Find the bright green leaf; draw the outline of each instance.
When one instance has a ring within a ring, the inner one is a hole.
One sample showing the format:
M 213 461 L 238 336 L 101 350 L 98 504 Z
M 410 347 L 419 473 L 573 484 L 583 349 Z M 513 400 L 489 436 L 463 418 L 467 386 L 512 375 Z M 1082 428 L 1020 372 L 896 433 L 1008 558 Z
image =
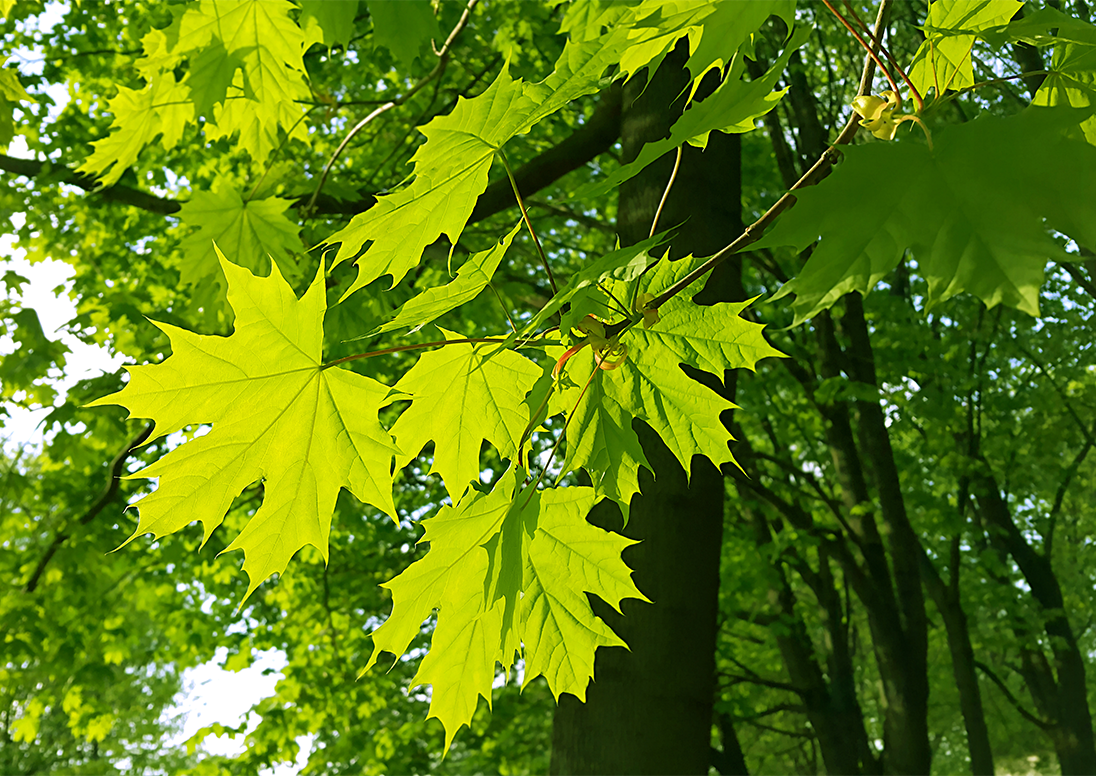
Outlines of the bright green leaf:
M 495 245 L 468 258 L 458 271 L 455 280 L 444 286 L 428 288 L 402 305 L 389 321 L 350 341 L 358 340 L 405 328 L 416 330 L 432 322 L 442 315 L 474 299 L 487 286 L 522 224 L 520 222 Z
M 628 348 L 625 360 L 614 370 L 599 369 L 587 347 L 566 363 L 567 384 L 553 401 L 553 411 L 575 412 L 567 428 L 568 449 L 567 468 L 584 468 L 590 474 L 598 494 L 610 497 L 620 505 L 626 516 L 631 496 L 638 491 L 638 466 L 647 464 L 632 424 L 633 417 L 644 420 L 658 433 L 688 474 L 693 454 L 704 454 L 717 466 L 734 461 L 727 446 L 732 437 L 720 419 L 720 413 L 736 405 L 688 377 L 680 368 L 667 368 L 683 364 L 721 376 L 725 369 L 742 368 L 753 369 L 761 358 L 783 355 L 764 340 L 762 326 L 739 317 L 749 302 L 697 306 L 680 294 L 659 307 L 659 321 L 649 328 L 634 324 L 621 335 L 620 343 Z M 670 261 L 664 259 L 642 278 L 640 292 L 658 293 L 687 275 L 702 259 Z
M 409 70 L 423 49 L 433 38 L 441 46 L 440 33 L 430 0 L 366 0 L 374 28 L 374 45 L 384 47 L 394 54 L 404 67 Z
M 338 45 L 346 47 L 354 35 L 356 18 L 358 10 L 358 0 L 342 0 L 336 3 L 329 0 L 301 0 L 302 11 L 300 24 L 307 34 L 311 24 L 316 24 L 320 31 L 320 41 L 329 48 Z
M 435 444 L 432 472 L 441 476 L 452 499 L 458 501 L 470 482 L 479 480 L 481 447 L 484 440 L 490 441 L 504 458 L 514 456 L 522 433 L 529 420 L 525 397 L 544 370 L 511 349 L 499 351 L 497 344 L 459 344 L 424 353 L 412 368 L 405 373 L 394 388 L 412 397 L 412 404 L 392 426 L 392 433 L 405 455 L 397 457 L 397 468 L 402 468 L 432 439 Z M 448 339 L 456 339 L 460 336 L 445 332 Z
M 909 78 L 923 96 L 931 88 L 936 89 L 938 96 L 950 89 L 957 90 L 974 85 L 971 57 L 972 47 L 982 31 L 1001 25 L 1011 19 L 1023 4 L 1023 0 L 937 0 L 931 3 L 925 25 L 926 39 L 917 50 L 908 71 Z
M 589 487 L 529 491 L 518 488 L 524 472 L 512 469 L 503 475 L 489 494 L 471 490 L 456 507 L 444 507 L 437 516 L 424 521 L 425 533 L 420 542 L 430 542 L 430 552 L 386 585 L 393 595 L 393 613 L 373 634 L 374 650 L 363 672 L 375 664 L 381 652 L 403 655 L 429 615 L 436 610 L 438 619 L 430 650 L 412 684 L 432 683 L 431 715 L 443 721 L 447 749 L 459 727 L 470 722 L 479 696 L 490 698 L 496 663 L 512 665 L 514 648 L 523 643 L 527 681 L 544 674 L 554 695 L 569 691 L 582 699 L 591 678 L 596 647 L 624 644 L 592 611 L 584 593 L 597 595 L 618 610 L 623 597 L 643 600 L 619 554 L 633 541 L 590 525 L 585 519 L 596 498 Z
M 196 424 L 213 424 L 210 433 L 183 444 L 133 477 L 160 478 L 156 491 L 138 501 L 140 524 L 127 542 L 148 532 L 159 538 L 197 520 L 204 524 L 204 542 L 221 522 L 233 500 L 248 484 L 264 482 L 264 503 L 226 550 L 243 549 L 250 595 L 267 576 L 283 572 L 293 554 L 311 544 L 327 559 L 330 524 L 339 488 L 347 488 L 360 499 L 394 516 L 391 461 L 397 449 L 377 420 L 378 409 L 389 400 L 390 389 L 371 379 L 343 369 L 325 369 L 320 361 L 325 307 L 325 281 L 321 271 L 299 302 L 275 265 L 269 277 L 260 278 L 220 257 L 229 286 L 228 299 L 236 314 L 235 331 L 230 337 L 203 336 L 166 324 L 156 323 L 171 339 L 173 355 L 161 364 L 128 368 L 130 379 L 123 391 L 93 402 L 92 406 L 122 403 L 133 416 L 155 419 L 154 438 Z
M 1037 316 L 1038 294 L 1046 261 L 1069 257 L 1047 232 L 1043 222 L 1085 244 L 1095 244 L 1096 224 L 1091 204 L 1096 200 L 1096 149 L 1062 135 L 1089 117 L 1089 112 L 1034 108 L 1009 118 L 983 118 L 935 132 L 935 153 L 916 143 L 876 143 L 846 148 L 844 162 L 820 185 L 797 192 L 798 203 L 755 247 L 792 245 L 801 250 L 823 237 L 801 273 L 781 289 L 779 296 L 795 292 L 796 324 L 810 317 L 853 290 L 866 294 L 910 249 L 928 283 L 928 307 L 966 290 L 991 307 L 1001 302 Z

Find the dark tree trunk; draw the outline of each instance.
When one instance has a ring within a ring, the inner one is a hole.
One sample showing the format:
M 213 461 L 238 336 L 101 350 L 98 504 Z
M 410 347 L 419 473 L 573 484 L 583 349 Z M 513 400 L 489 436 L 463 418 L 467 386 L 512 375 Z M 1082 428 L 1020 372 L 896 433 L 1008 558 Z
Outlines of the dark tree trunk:
M 925 551 L 921 548 L 921 563 L 926 587 L 944 621 L 950 654 L 966 731 L 973 776 L 994 776 L 993 758 L 979 685 L 975 668 L 975 659 L 966 615 L 961 605 L 958 583 L 958 536 L 953 546 L 953 557 L 950 583 L 945 583 Z
M 595 675 L 584 704 L 568 694 L 562 697 L 555 713 L 551 770 L 552 774 L 707 774 L 711 763 L 720 552 L 722 539 L 724 482 L 721 473 L 704 458 L 693 458 L 690 481 L 674 456 L 648 427 L 637 423 L 637 431 L 655 474 L 641 472 L 641 494 L 633 499 L 625 534 L 642 542 L 626 550 L 625 559 L 635 570 L 635 582 L 655 605 L 625 600 L 623 618 L 602 605 L 596 610 L 631 648 L 602 649 L 597 652 Z M 660 219 L 660 229 L 687 222 L 674 241 L 673 256 L 711 254 L 741 233 L 739 137 L 714 134 L 706 152 L 686 147 L 676 181 Z M 644 143 L 664 137 L 683 106 L 685 48 L 679 46 L 663 63 L 647 87 L 639 77 L 625 87 L 621 129 L 624 159 L 634 159 Z M 646 238 L 675 160 L 671 153 L 621 188 L 617 228 L 623 245 Z M 710 298 L 741 299 L 740 263 L 727 261 L 705 291 Z M 590 520 L 619 530 L 622 524 L 618 510 L 596 509 Z M 733 378 L 723 391 L 733 397 Z

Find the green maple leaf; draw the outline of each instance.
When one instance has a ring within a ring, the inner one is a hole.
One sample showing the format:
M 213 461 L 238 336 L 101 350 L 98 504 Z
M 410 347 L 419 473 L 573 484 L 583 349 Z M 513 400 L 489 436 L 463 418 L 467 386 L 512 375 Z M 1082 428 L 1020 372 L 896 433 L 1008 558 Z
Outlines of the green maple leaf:
M 197 229 L 180 243 L 183 257 L 180 267 L 180 278 L 184 283 L 198 284 L 211 279 L 219 287 L 223 280 L 221 265 L 212 247 L 214 243 L 228 254 L 234 256 L 237 264 L 255 272 L 266 273 L 273 257 L 283 274 L 295 279 L 300 273 L 292 257 L 302 249 L 299 234 L 299 225 L 285 217 L 291 201 L 276 197 L 247 201 L 227 183 L 218 180 L 212 191 L 195 191 L 190 200 L 182 205 L 179 215 L 183 225 Z
M 178 142 L 186 123 L 193 119 L 193 105 L 190 101 L 189 88 L 184 84 L 175 82 L 172 75 L 156 79 L 141 91 L 119 86 L 117 96 L 108 102 L 108 107 L 114 118 L 109 137 L 91 142 L 94 150 L 77 171 L 100 177 L 103 186 L 110 186 L 117 182 L 128 168 L 135 163 L 141 150 L 159 135 L 164 149 L 170 149 Z
M 760 358 L 783 355 L 768 344 L 762 335 L 763 326 L 739 317 L 749 302 L 697 306 L 679 293 L 659 308 L 659 320 L 650 327 L 632 326 L 620 336 L 620 343 L 628 348 L 625 359 L 615 370 L 599 369 L 589 348 L 584 348 L 565 365 L 568 382 L 553 399 L 551 412 L 574 412 L 567 426 L 568 455 L 565 469 L 584 468 L 590 474 L 597 492 L 618 502 L 627 518 L 628 503 L 638 490 L 638 467 L 648 465 L 632 425 L 633 417 L 646 421 L 659 435 L 689 475 L 692 455 L 705 455 L 717 466 L 734 461 L 727 446 L 732 437 L 719 418 L 721 411 L 733 409 L 736 405 L 688 377 L 677 365 L 683 364 L 721 376 L 725 369 L 740 368 L 754 369 Z M 640 280 L 640 292 L 659 293 L 700 264 L 704 259 L 687 259 L 671 262 L 664 259 Z M 626 284 L 620 283 L 619 292 L 626 293 Z
M 430 0 L 366 0 L 373 23 L 374 46 L 386 47 L 408 71 L 424 48 L 431 40 L 440 38 L 440 33 Z M 438 40 L 439 47 L 442 41 Z
M 749 43 L 754 32 L 758 30 L 771 14 L 783 19 L 788 28 L 793 29 L 795 18 L 795 0 L 753 0 L 747 4 L 736 0 L 716 0 L 712 14 L 705 18 L 702 27 L 690 34 L 690 56 L 686 66 L 695 81 L 691 91 L 694 95 L 703 74 L 713 67 L 722 68 L 743 45 Z M 789 43 L 789 48 L 799 48 L 805 40 L 797 45 Z M 783 70 L 784 64 L 778 69 Z
M 141 521 L 127 543 L 148 532 L 158 537 L 177 531 L 196 520 L 203 524 L 205 542 L 223 519 L 234 498 L 250 483 L 264 482 L 264 503 L 226 550 L 243 549 L 249 579 L 248 596 L 270 575 L 283 572 L 292 556 L 306 544 L 318 548 L 326 561 L 331 517 L 340 488 L 347 488 L 359 499 L 395 516 L 392 494 L 392 456 L 399 451 L 376 418 L 380 407 L 389 401 L 391 389 L 371 379 L 346 370 L 322 366 L 323 317 L 326 309 L 324 276 L 322 270 L 299 301 L 274 264 L 270 277 L 260 278 L 220 256 L 229 287 L 228 298 L 236 314 L 235 332 L 229 337 L 203 336 L 164 323 L 156 323 L 170 338 L 173 354 L 161 364 L 127 368 L 131 378 L 123 390 L 91 405 L 119 404 L 129 409 L 131 417 L 151 418 L 156 422 L 152 439 L 194 424 L 212 423 L 212 431 L 175 449 L 133 477 L 160 478 L 156 491 L 136 502 Z
M 655 19 L 639 29 L 630 23 L 632 14 L 610 15 L 619 22 L 607 34 L 592 38 L 582 35 L 566 44 L 553 73 L 540 83 L 530 84 L 512 80 L 506 66 L 486 92 L 470 100 L 461 98 L 451 114 L 433 119 L 421 130 L 428 140 L 413 155 L 414 173 L 409 186 L 379 198 L 372 208 L 354 217 L 345 228 L 330 238 L 329 243 L 341 243 L 336 260 L 341 261 L 357 256 L 365 248 L 364 254 L 357 260 L 358 275 L 343 299 L 387 273 L 396 285 L 420 260 L 424 248 L 445 234 L 452 244 L 459 238 L 479 196 L 486 189 L 489 169 L 498 150 L 514 136 L 527 132 L 532 126 L 576 98 L 599 90 L 605 69 L 627 55 L 619 70 L 623 75 L 653 62 L 678 38 L 712 11 L 704 4 L 687 4 L 690 8 L 662 20 L 660 4 L 645 3 L 634 13 Z
M 600 197 L 614 190 L 668 152 L 685 143 L 705 149 L 710 132 L 717 130 L 727 133 L 744 133 L 755 129 L 755 120 L 774 108 L 787 90 L 772 91 L 792 53 L 806 42 L 812 31 L 810 27 L 800 27 L 779 59 L 761 79 L 745 82 L 740 79 L 746 67 L 742 55 L 735 57 L 731 70 L 714 92 L 703 100 L 691 103 L 671 129 L 670 136 L 644 145 L 635 160 L 612 171 L 605 179 L 580 188 L 572 197 L 575 201 Z
M 974 85 L 971 53 L 975 40 L 985 31 L 1003 24 L 1009 20 L 1023 4 L 1023 0 L 937 0 L 931 3 L 925 25 L 926 39 L 917 50 L 911 65 L 907 70 L 910 79 L 921 94 L 926 94 L 929 88 L 937 89 L 938 96 L 949 89 L 958 90 Z
M 1055 45 L 1049 71 L 1032 101 L 1032 105 L 1086 108 L 1096 104 L 1096 26 L 1061 12 L 1051 7 L 1046 7 L 995 30 L 986 37 L 999 45 L 1005 42 L 1021 42 L 1036 46 Z M 1096 116 L 1091 116 L 1080 125 L 1085 139 L 1091 144 L 1096 145 Z
M 328 0 L 301 0 L 302 12 L 299 25 L 305 30 L 306 37 L 313 35 L 310 39 L 322 43 L 330 48 L 336 45 L 347 47 L 355 31 L 355 20 L 358 9 L 358 0 L 343 0 L 339 3 Z M 309 32 L 312 25 L 317 25 L 318 34 Z
M 444 233 L 454 245 L 472 212 L 477 198 L 487 187 L 488 171 L 499 147 L 524 128 L 524 123 L 536 104 L 524 94 L 522 82 L 511 79 L 506 66 L 485 92 L 472 100 L 461 98 L 451 114 L 434 119 L 421 129 L 428 141 L 413 154 L 414 180 L 405 188 L 378 198 L 375 205 L 352 219 L 346 227 L 329 239 L 328 243 L 341 243 L 336 259 L 337 263 L 356 255 L 366 243 L 372 242 L 357 263 L 358 275 L 343 299 L 385 274 L 392 275 L 394 286 L 419 262 L 424 249 Z
M 394 388 L 412 398 L 412 405 L 402 414 L 390 430 L 405 455 L 397 457 L 397 468 L 401 468 L 414 458 L 428 441 L 435 441 L 434 459 L 431 472 L 441 475 L 451 499 L 458 501 L 470 482 L 479 480 L 481 447 L 484 440 L 491 442 L 503 458 L 512 457 L 529 420 L 525 397 L 544 370 L 528 359 L 511 350 L 500 350 L 495 344 L 459 344 L 424 353 Z M 447 339 L 459 339 L 460 335 L 443 331 Z
M 443 286 L 429 288 L 406 302 L 397 310 L 391 319 L 363 335 L 347 341 L 354 341 L 376 336 L 380 334 L 405 328 L 416 330 L 432 322 L 441 316 L 474 299 L 486 287 L 522 225 L 521 221 L 495 245 L 484 251 L 474 254 L 460 267 L 454 280 Z
M 445 725 L 447 750 L 458 729 L 470 721 L 480 695 L 489 700 L 497 664 L 512 667 L 517 648 L 524 645 L 525 683 L 543 674 L 555 696 L 568 691 L 583 699 L 593 672 L 594 653 L 598 646 L 625 646 L 619 637 L 592 613 L 585 593 L 595 594 L 618 610 L 624 597 L 647 600 L 633 585 L 631 573 L 619 555 L 633 541 L 590 525 L 585 518 L 596 499 L 592 489 L 580 487 L 539 491 L 520 490 L 523 472 L 511 468 L 487 495 L 473 490 L 455 507 L 444 507 L 436 516 L 424 521 L 425 533 L 420 542 L 430 542 L 429 553 L 384 586 L 392 590 L 393 613 L 373 634 L 374 650 L 362 673 L 375 664 L 382 651 L 402 656 L 435 608 L 438 620 L 430 648 L 411 684 L 433 684 L 430 713 Z
M 154 30 L 141 40 L 145 55 L 134 65 L 150 85 L 140 92 L 119 86 L 119 94 L 108 105 L 115 118 L 109 137 L 92 143 L 95 150 L 79 171 L 102 177 L 104 186 L 113 185 L 136 160 L 141 149 L 160 135 L 165 149 L 176 145 L 187 123 L 196 119 L 196 110 L 207 115 L 206 134 L 210 141 L 239 134 L 239 145 L 258 161 L 264 161 L 278 144 L 278 128 L 283 126 L 292 137 L 309 143 L 308 131 L 299 121 L 305 109 L 295 101 L 309 97 L 304 78 L 303 49 L 305 41 L 303 30 L 289 17 L 296 7 L 285 0 L 240 0 L 230 3 L 203 0 L 176 14 L 172 24 L 162 30 Z M 175 82 L 174 68 L 189 58 L 190 70 L 181 82 Z
M 777 297 L 795 292 L 795 322 L 802 322 L 853 290 L 866 294 L 878 280 L 895 267 L 907 249 L 911 250 L 928 285 L 928 308 L 966 290 L 991 307 L 1001 302 L 1038 316 L 1038 296 L 1046 261 L 1072 258 L 1049 235 L 1047 225 L 1087 245 L 1096 240 L 1096 214 L 1093 210 L 1096 148 L 1063 136 L 1090 116 L 1091 110 L 1032 108 L 1010 118 L 983 118 L 935 132 L 935 151 L 914 143 L 876 143 L 846 148 L 844 161 L 820 185 L 797 192 L 798 202 L 755 247 L 791 245 L 801 250 L 822 237 L 801 273 L 782 288 Z

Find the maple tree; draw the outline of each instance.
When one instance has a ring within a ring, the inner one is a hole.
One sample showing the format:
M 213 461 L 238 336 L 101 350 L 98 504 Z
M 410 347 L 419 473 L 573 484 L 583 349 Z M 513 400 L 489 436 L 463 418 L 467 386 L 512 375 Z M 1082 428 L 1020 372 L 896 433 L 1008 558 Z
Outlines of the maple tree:
M 402 688 L 442 723 L 442 740 L 425 748 L 406 727 L 371 738 L 375 769 L 459 767 L 473 757 L 457 735 L 485 736 L 476 709 L 512 682 L 556 700 L 553 772 L 745 770 L 737 684 L 792 694 L 810 732 L 815 771 L 926 773 L 932 764 L 929 649 L 950 652 L 966 759 L 975 773 L 994 772 L 978 670 L 1046 740 L 1064 774 L 1096 765 L 1082 637 L 1071 607 L 1084 597 L 1083 549 L 1059 572 L 1050 559 L 1058 517 L 1090 480 L 1092 368 L 1083 348 L 1048 365 L 1044 325 L 1073 342 L 1090 323 L 1096 191 L 1092 100 L 1096 30 L 1082 9 L 1029 8 L 1016 0 L 939 0 L 891 31 L 895 6 L 829 2 L 797 9 L 791 0 L 537 4 L 481 3 L 199 0 L 131 9 L 119 28 L 93 3 L 67 10 L 90 23 L 73 56 L 103 45 L 132 45 L 124 83 L 107 64 L 83 73 L 56 56 L 35 83 L 0 70 L 0 142 L 19 134 L 38 159 L 3 156 L 14 204 L 42 210 L 19 229 L 20 242 L 40 255 L 69 248 L 81 335 L 143 363 L 72 390 L 54 420 L 82 419 L 118 448 L 104 496 L 85 509 L 73 503 L 3 609 L 19 629 L 58 549 L 125 492 L 139 520 L 129 532 L 115 513 L 114 546 L 203 528 L 192 544 L 243 553 L 244 586 L 224 559 L 184 562 L 198 590 L 223 592 L 214 630 L 226 640 L 233 609 L 264 623 L 312 606 L 300 585 L 321 587 L 323 631 L 340 666 L 300 668 L 358 678 L 358 704 L 302 699 L 304 683 L 265 709 L 264 719 L 306 708 L 286 730 L 315 733 L 330 718 L 360 726 Z M 61 708 L 71 734 L 98 746 L 119 722 L 108 698 L 85 712 L 79 682 L 19 696 L 4 735 L 31 746 Z M 7 314 L 22 349 L 5 358 L 4 397 L 29 406 L 53 401 L 41 380 L 65 355 L 15 308 Z M 1051 439 L 1069 414 L 1058 461 L 1021 486 L 1002 479 L 1018 453 L 989 450 L 1027 394 L 1046 409 L 1014 420 Z M 1010 655 L 1020 662 L 1010 685 L 965 615 L 974 596 L 1009 601 Z M 332 556 L 354 556 L 350 542 L 389 559 L 363 573 L 380 587 L 336 616 L 330 599 Z M 756 671 L 722 649 L 719 616 L 769 628 Z M 111 444 L 80 448 L 71 430 L 31 469 L 13 460 L 28 515 L 36 476 L 76 453 L 91 462 Z M 1017 374 L 997 393 L 986 382 L 1018 369 L 997 343 L 1003 333 L 1045 384 L 1037 395 Z M 2 2 L 8 33 L 31 42 L 34 2 Z M 79 163 L 56 162 L 50 127 L 67 125 Z M 767 151 L 752 193 L 743 186 L 746 143 Z M 869 631 L 874 663 L 852 664 L 856 628 Z M 258 732 L 250 755 L 260 762 L 288 751 Z M 72 100 L 52 117 L 47 84 L 70 83 Z M 125 205 L 124 215 L 89 216 L 83 199 Z M 824 69 L 830 115 L 825 125 L 812 80 Z M 196 644 L 171 658 L 182 670 L 206 654 Z M 4 671 L 28 665 L 24 636 Z M 146 427 L 95 408 L 119 404 Z M 960 569 L 973 562 L 979 579 L 960 589 Z M 929 634 L 929 599 L 947 635 Z M 712 712 L 722 748 L 711 764 Z M 1018 682 L 1030 693 L 1034 713 L 1015 697 Z M 458 67 L 464 84 L 441 100 Z M 873 97 L 877 71 L 892 87 Z M 764 679 L 779 664 L 789 681 Z M 712 675 L 738 677 L 721 690 Z M 368 62 L 369 78 L 346 75 Z

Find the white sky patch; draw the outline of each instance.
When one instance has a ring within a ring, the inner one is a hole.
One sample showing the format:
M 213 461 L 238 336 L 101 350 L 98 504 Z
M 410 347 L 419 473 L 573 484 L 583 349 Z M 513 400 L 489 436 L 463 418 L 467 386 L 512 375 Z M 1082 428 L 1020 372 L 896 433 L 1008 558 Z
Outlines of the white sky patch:
M 237 672 L 228 671 L 220 667 L 227 656 L 227 648 L 220 648 L 212 661 L 185 671 L 181 701 L 167 716 L 184 715 L 183 730 L 169 743 L 179 747 L 201 729 L 216 723 L 235 727 L 247 720 L 246 732 L 250 734 L 258 725 L 261 719 L 249 710 L 261 699 L 274 695 L 277 683 L 283 678 L 282 670 L 288 664 L 284 653 L 279 650 L 256 651 L 251 665 Z M 245 734 L 238 736 L 207 736 L 199 749 L 210 754 L 230 757 L 242 753 L 245 748 Z M 301 750 L 295 762 L 283 764 L 261 772 L 262 776 L 293 776 L 305 766 L 311 749 L 312 736 L 302 736 L 296 740 Z

